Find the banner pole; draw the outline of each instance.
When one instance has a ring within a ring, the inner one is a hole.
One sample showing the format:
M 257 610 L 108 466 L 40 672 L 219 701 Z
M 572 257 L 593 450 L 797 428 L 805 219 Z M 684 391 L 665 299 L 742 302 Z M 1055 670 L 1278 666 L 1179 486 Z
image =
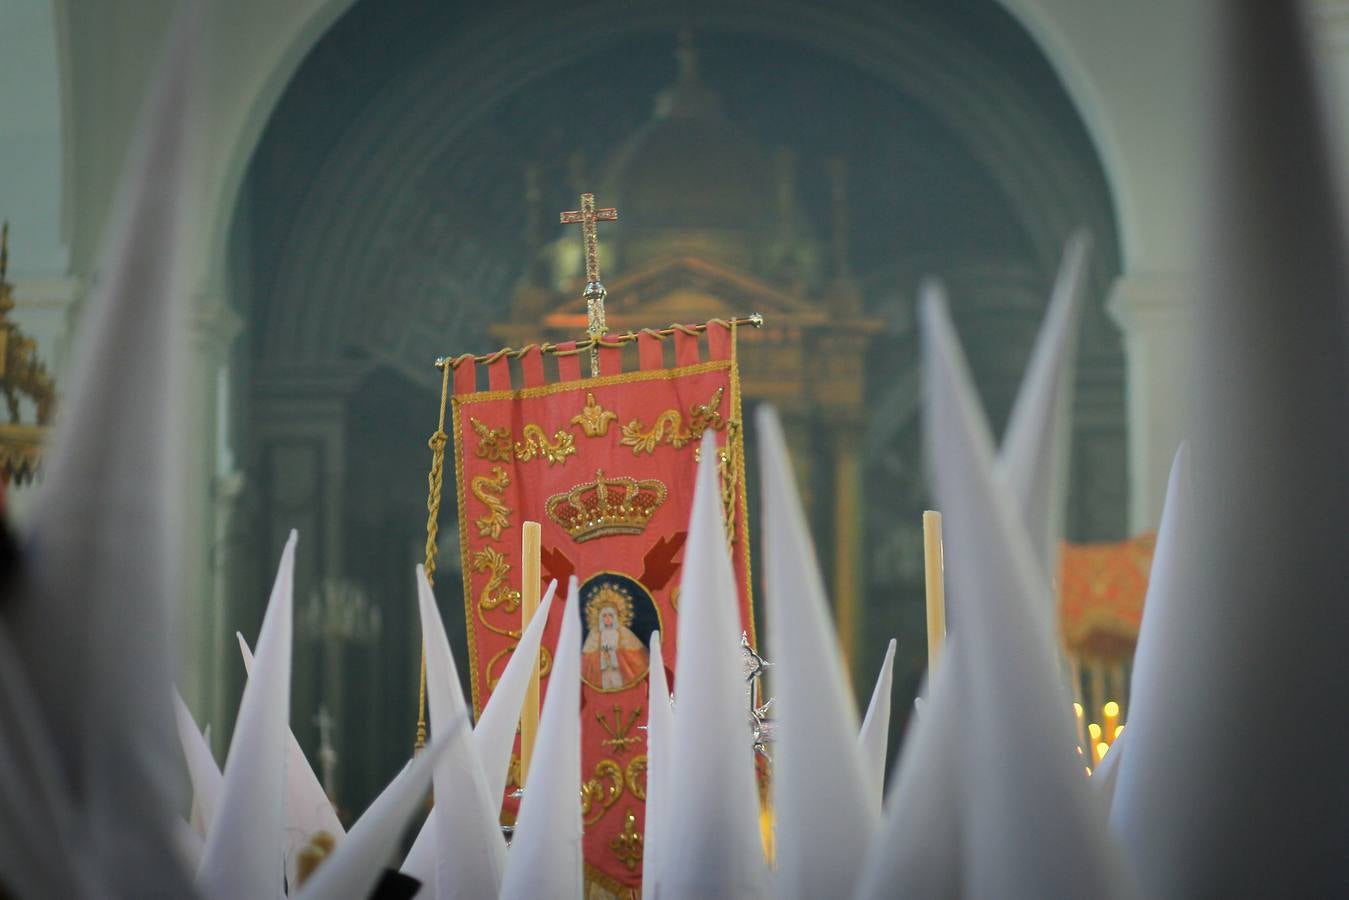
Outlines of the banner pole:
M 942 537 L 942 518 L 939 512 L 928 510 L 922 516 L 924 542 L 926 609 L 929 679 L 932 675 L 946 636 L 944 589 L 944 563 Z
M 521 588 L 522 635 L 537 612 L 540 601 L 541 528 L 540 522 L 526 521 L 522 527 Z M 524 787 L 528 774 L 539 723 L 541 667 L 539 654 L 536 652 L 520 718 L 520 787 Z

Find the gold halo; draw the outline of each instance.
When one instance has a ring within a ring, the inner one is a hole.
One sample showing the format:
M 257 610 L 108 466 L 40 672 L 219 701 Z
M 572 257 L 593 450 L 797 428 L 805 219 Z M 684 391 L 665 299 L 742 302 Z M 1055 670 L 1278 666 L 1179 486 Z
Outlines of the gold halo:
M 628 589 L 620 585 L 609 583 L 605 583 L 597 588 L 586 602 L 586 618 L 589 630 L 594 631 L 598 630 L 600 609 L 605 606 L 611 606 L 616 610 L 620 622 L 626 627 L 631 625 L 634 615 L 633 599 Z

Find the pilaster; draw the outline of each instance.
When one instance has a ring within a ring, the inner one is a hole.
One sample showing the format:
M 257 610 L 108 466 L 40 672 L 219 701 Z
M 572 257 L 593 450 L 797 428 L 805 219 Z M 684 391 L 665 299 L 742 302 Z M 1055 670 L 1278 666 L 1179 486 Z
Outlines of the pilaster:
M 1178 273 L 1140 273 L 1122 276 L 1113 285 L 1107 308 L 1123 332 L 1127 363 L 1126 398 L 1128 413 L 1128 467 L 1130 479 L 1129 526 L 1133 533 L 1158 526 L 1169 473 L 1175 453 L 1188 434 L 1191 399 L 1194 318 L 1191 279 Z
M 183 555 L 184 600 L 176 618 L 179 690 L 201 720 L 215 723 L 214 732 L 223 736 L 229 719 L 220 691 L 220 672 L 232 655 L 238 657 L 224 617 L 226 602 L 227 535 L 235 502 L 242 488 L 241 475 L 234 468 L 228 417 L 228 367 L 232 345 L 242 329 L 242 320 L 222 298 L 212 295 L 197 295 L 187 321 L 189 356 L 187 380 L 180 395 L 185 407 L 184 437 L 185 523 L 180 545 Z

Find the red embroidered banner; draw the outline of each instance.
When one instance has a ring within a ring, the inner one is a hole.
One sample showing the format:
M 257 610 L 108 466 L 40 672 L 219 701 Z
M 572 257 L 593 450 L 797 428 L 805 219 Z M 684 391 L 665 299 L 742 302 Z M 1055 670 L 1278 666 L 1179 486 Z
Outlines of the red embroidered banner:
M 728 535 L 738 580 L 741 620 L 753 639 L 746 518 L 744 459 L 734 326 L 712 323 L 704 335 L 676 332 L 676 368 L 665 368 L 659 339 L 647 334 L 638 339 L 639 370 L 621 372 L 622 355 L 616 348 L 602 354 L 600 377 L 579 378 L 579 354 L 557 356 L 559 380 L 543 384 L 541 361 L 533 350 L 520 360 L 524 384 L 513 388 L 506 357 L 487 362 L 489 390 L 478 391 L 475 364 L 469 359 L 456 368 L 452 407 L 469 652 L 475 710 L 481 711 L 515 645 L 521 628 L 519 566 L 521 522 L 542 522 L 542 581 L 558 579 L 560 596 L 571 574 L 578 576 L 582 621 L 582 798 L 587 879 L 623 897 L 640 887 L 645 788 L 648 653 L 651 633 L 659 629 L 671 684 L 676 681 L 678 589 L 701 435 L 710 428 L 717 436 Z M 564 609 L 559 595 L 545 630 L 544 646 L 555 645 Z M 516 788 L 517 754 L 508 791 Z M 544 695 L 549 660 L 545 655 Z

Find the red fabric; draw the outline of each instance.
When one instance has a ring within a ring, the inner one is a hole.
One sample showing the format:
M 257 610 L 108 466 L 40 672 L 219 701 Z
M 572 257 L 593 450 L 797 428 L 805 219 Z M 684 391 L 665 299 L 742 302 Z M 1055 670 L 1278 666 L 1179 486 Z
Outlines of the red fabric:
M 469 394 L 476 391 L 476 362 L 470 358 L 460 363 L 454 370 L 453 393 L 457 395 Z
M 508 356 L 503 355 L 487 364 L 489 384 L 489 389 L 493 391 L 508 391 L 512 389 Z
M 676 331 L 674 335 L 675 342 L 676 364 L 679 368 L 698 364 L 700 360 L 699 349 L 699 334 L 687 334 L 681 331 Z
M 645 668 L 651 632 L 659 627 L 667 666 L 677 675 L 678 653 L 676 596 L 695 479 L 697 438 L 690 430 L 690 409 L 717 398 L 714 431 L 724 446 L 734 402 L 730 360 L 698 373 L 663 368 L 518 391 L 507 397 L 483 393 L 455 395 L 453 405 L 458 477 L 463 505 L 459 512 L 466 562 L 465 591 L 474 703 L 479 712 L 511 654 L 521 615 L 509 592 L 518 588 L 521 521 L 542 522 L 541 587 L 555 577 L 565 589 L 567 575 L 576 573 L 581 585 L 582 614 L 601 618 L 606 603 L 619 615 L 605 637 L 613 639 L 617 667 L 601 666 L 598 630 L 584 623 L 582 705 L 582 779 L 600 784 L 585 819 L 585 858 L 590 871 L 610 882 L 635 888 L 640 885 L 641 864 L 629 869 L 610 844 L 622 832 L 629 810 L 643 822 L 644 804 L 631 788 L 635 782 L 643 792 L 647 687 Z M 739 611 L 746 630 L 753 634 L 749 589 L 743 475 L 737 477 L 733 513 L 736 528 L 733 555 L 740 592 Z M 597 472 L 603 472 L 611 511 L 617 507 L 651 510 L 630 532 L 586 534 L 587 523 L 595 519 Z M 670 411 L 680 414 L 679 447 L 666 437 L 648 448 L 631 446 L 631 434 L 652 432 L 658 418 Z M 544 647 L 555 648 L 564 611 L 560 595 L 545 630 Z M 551 445 L 575 449 L 551 461 L 536 448 L 540 432 Z M 567 359 L 579 370 L 579 356 L 558 357 L 560 370 Z M 634 609 L 631 622 L 624 621 L 628 604 Z M 567 497 L 575 496 L 583 509 L 573 507 Z M 744 459 L 739 440 L 732 450 Z
M 545 384 L 545 377 L 543 365 L 542 354 L 538 346 L 528 348 L 520 358 L 522 374 L 525 388 L 537 387 Z
M 559 381 L 565 382 L 578 380 L 581 378 L 580 369 L 581 354 L 574 353 L 566 354 L 559 353 L 556 357 L 559 375 Z M 559 351 L 575 350 L 576 341 L 561 343 L 556 346 Z
M 1124 542 L 1088 544 L 1061 543 L 1059 568 L 1060 626 L 1066 645 L 1075 654 L 1099 657 L 1128 653 L 1137 641 L 1155 544 L 1155 533 L 1146 532 Z
M 707 333 L 710 360 L 723 360 L 731 358 L 733 345 L 733 331 L 731 326 L 724 326 L 713 323 L 708 325 Z
M 639 364 L 642 371 L 651 371 L 663 368 L 663 341 L 658 337 L 644 333 L 640 333 L 638 339 Z

